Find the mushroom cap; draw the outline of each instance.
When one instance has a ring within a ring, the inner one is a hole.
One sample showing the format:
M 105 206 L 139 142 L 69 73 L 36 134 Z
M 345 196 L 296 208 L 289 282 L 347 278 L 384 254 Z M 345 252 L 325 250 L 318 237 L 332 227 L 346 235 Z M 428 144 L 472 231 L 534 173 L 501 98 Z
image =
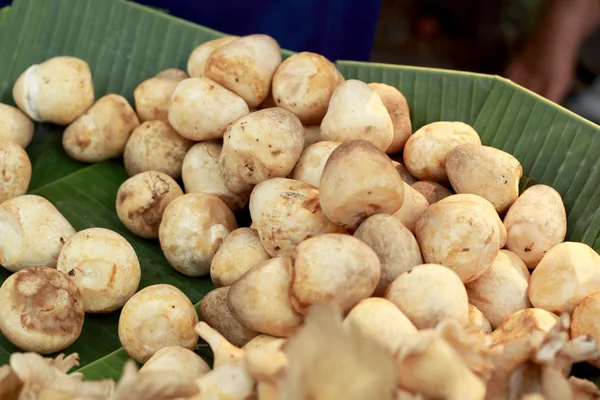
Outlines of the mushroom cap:
M 411 184 L 411 187 L 421 193 L 426 198 L 430 205 L 434 204 L 447 197 L 453 195 L 452 191 L 444 186 L 438 183 L 429 181 L 418 181 Z
M 7 339 L 22 350 L 45 354 L 61 351 L 76 341 L 81 332 L 84 320 L 84 309 L 82 297 L 74 282 L 61 272 L 53 268 L 30 268 L 15 273 L 6 279 L 0 288 L 0 330 Z
M 181 79 L 173 79 L 156 76 L 145 80 L 138 85 L 134 90 L 134 97 L 135 109 L 141 122 L 156 120 L 167 120 L 168 116 L 168 112 L 172 95 Z
M 412 127 L 409 110 L 408 103 L 406 99 L 403 95 L 397 88 L 383 83 L 369 83 L 368 85 L 378 94 L 382 101 L 392 120 L 394 134 L 392 142 L 386 150 L 386 154 L 395 154 L 402 151 L 406 142 L 412 133 Z
M 137 291 L 141 276 L 141 268 L 135 251 L 125 238 L 113 231 L 102 228 L 91 228 L 80 231 L 65 243 L 58 258 L 57 269 L 70 277 L 76 284 L 82 296 L 85 312 L 94 313 L 94 312 L 105 313 L 111 312 L 121 308 L 130 297 Z
M 32 140 L 34 132 L 34 125 L 30 118 L 19 109 L 9 105 L 0 103 L 0 140 L 7 140 L 17 144 L 23 148 L 26 148 Z
M 210 54 L 218 48 L 239 38 L 239 36 L 223 36 L 223 37 L 205 42 L 195 48 L 190 55 L 187 64 L 187 71 L 190 77 L 200 77 L 204 76 L 205 66 Z
M 403 181 L 404 191 L 404 195 L 402 205 L 393 215 L 397 219 L 414 234 L 415 233 L 416 223 L 422 214 L 429 206 L 427 199 L 419 192 L 414 189 L 407 183 Z
M 589 336 L 597 342 L 595 343 L 600 343 L 600 318 L 598 317 L 600 314 L 600 290 L 589 295 L 582 300 L 573 311 L 571 325 L 571 337 L 574 338 L 585 335 Z M 600 361 L 591 362 L 595 367 L 600 367 Z
M 470 325 L 480 328 L 484 333 L 492 333 L 492 328 L 490 323 L 484 315 L 478 308 L 471 304 L 469 304 L 469 321 Z
M 174 372 L 192 380 L 196 379 L 211 370 L 210 366 L 197 354 L 193 350 L 178 346 L 166 346 L 155 352 L 141 368 L 139 372 L 142 373 L 152 371 L 165 371 Z
M 319 141 L 305 148 L 297 162 L 291 176 L 293 179 L 307 183 L 316 187 L 319 187 L 321 176 L 325 165 L 330 155 L 341 143 L 329 141 Z
M 14 142 L 0 138 L 0 171 L 2 171 L 2 185 L 0 185 L 0 204 L 12 198 L 23 195 L 27 192 L 32 174 L 32 166 L 28 155 L 24 149 Z M 0 109 L 0 117 L 1 119 L 1 107 Z M 0 130 L 0 137 L 2 133 Z
M 193 328 L 198 322 L 198 316 L 194 306 L 182 291 L 171 285 L 162 284 L 145 287 L 129 299 L 121 311 L 118 327 L 118 333 L 121 344 L 130 357 L 141 363 L 145 363 L 155 353 L 162 348 L 168 346 L 180 346 L 191 350 L 195 349 L 199 337 Z
M 159 228 L 165 208 L 176 198 L 183 196 L 183 192 L 175 180 L 166 174 L 158 171 L 146 171 L 133 176 L 126 180 L 120 187 L 117 193 L 116 210 L 118 217 L 128 230 L 141 237 L 151 239 L 158 238 Z
M 259 349 L 265 346 L 277 346 L 270 343 L 276 343 L 283 344 L 286 339 L 264 334 L 259 334 L 252 339 L 248 342 L 241 348 L 244 350 L 255 349 Z
M 516 312 L 505 319 L 492 333 L 492 342 L 494 346 L 524 337 L 531 337 L 534 343 L 540 344 L 544 337 L 552 328 L 558 320 L 558 316 L 550 312 L 540 308 L 527 308 Z

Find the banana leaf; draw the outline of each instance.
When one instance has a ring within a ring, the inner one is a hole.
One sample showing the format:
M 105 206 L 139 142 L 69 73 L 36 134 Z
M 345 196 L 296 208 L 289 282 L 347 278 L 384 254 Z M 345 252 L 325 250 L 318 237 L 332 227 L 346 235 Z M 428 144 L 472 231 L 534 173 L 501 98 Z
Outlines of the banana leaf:
M 455 120 L 473 124 L 485 143 L 512 153 L 522 162 L 525 175 L 523 187 L 531 182 L 550 184 L 562 194 L 568 214 L 568 239 L 587 243 L 600 251 L 600 159 L 600 128 L 568 111 L 500 77 L 451 71 L 344 61 L 337 61 L 337 66 L 346 78 L 382 82 L 398 87 L 408 100 L 414 129 L 436 120 Z M 174 67 L 185 69 L 188 56 L 197 45 L 223 35 L 218 32 L 178 19 L 160 11 L 122 0 L 15 0 L 11 6 L 0 10 L 0 102 L 14 104 L 11 92 L 15 80 L 30 65 L 58 55 L 72 55 L 86 60 L 92 69 L 96 98 L 108 93 L 120 93 L 133 105 L 133 90 L 139 83 L 166 68 Z M 142 267 L 141 288 L 158 283 L 169 283 L 181 289 L 196 305 L 213 287 L 209 278 L 188 278 L 176 272 L 167 264 L 157 241 L 145 240 L 133 235 L 120 222 L 114 210 L 117 188 L 128 177 L 121 161 L 110 161 L 93 165 L 82 164 L 69 158 L 61 147 L 61 135 L 63 128 L 47 124 L 36 124 L 35 136 L 27 150 L 32 161 L 33 173 L 29 192 L 46 197 L 59 209 L 77 230 L 93 227 L 102 227 L 114 230 L 124 236 L 136 250 Z M 88 379 L 117 378 L 127 357 L 120 345 L 117 333 L 118 312 L 107 315 L 87 315 L 81 337 L 65 353 L 79 352 L 80 370 Z M 0 334 L 0 365 L 5 364 L 11 353 L 18 350 Z M 211 356 L 204 343 L 197 350 L 209 360 Z M 9 273 L 0 267 L 0 284 L 8 277 Z M 600 375 L 594 368 L 587 376 Z M 293 53 L 284 51 L 284 57 Z

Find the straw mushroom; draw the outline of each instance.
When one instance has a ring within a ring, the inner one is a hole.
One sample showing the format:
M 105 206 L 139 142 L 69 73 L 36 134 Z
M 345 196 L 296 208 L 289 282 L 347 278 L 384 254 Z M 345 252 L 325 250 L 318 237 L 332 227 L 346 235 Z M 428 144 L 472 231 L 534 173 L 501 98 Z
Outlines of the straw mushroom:
M 381 264 L 381 275 L 374 294 L 377 295 L 382 295 L 386 289 L 398 276 L 414 267 L 423 263 L 423 259 L 417 242 L 415 238 L 407 228 L 397 219 L 392 216 L 385 214 L 375 214 L 366 219 L 358 228 L 354 234 L 354 237 L 364 242 L 376 252 Z
M 211 263 L 210 274 L 212 281 L 216 288 L 233 285 L 239 279 L 249 270 L 255 266 L 271 258 L 267 251 L 264 249 L 257 231 L 251 228 L 243 227 L 233 231 L 226 237 L 213 258 Z
M 203 77 L 205 69 L 206 62 L 209 56 L 218 48 L 239 38 L 239 36 L 223 36 L 223 37 L 203 43 L 195 48 L 190 55 L 187 64 L 187 71 L 190 77 Z
M 402 206 L 404 195 L 403 181 L 391 163 L 387 155 L 370 143 L 362 140 L 356 140 L 341 144 L 331 154 L 324 167 L 319 186 L 321 206 L 326 216 L 332 221 L 350 229 L 356 229 L 358 225 L 371 215 L 379 213 L 392 214 Z
M 520 338 L 526 337 L 531 339 L 533 344 L 537 346 L 541 343 L 545 334 L 549 332 L 558 320 L 558 316 L 550 312 L 540 308 L 529 308 L 520 310 L 506 318 L 503 321 L 492 333 L 492 341 L 494 346 L 516 340 Z
M 183 192 L 175 180 L 162 172 L 154 171 L 146 171 L 133 176 L 126 180 L 119 188 L 117 193 L 116 208 L 117 215 L 123 224 L 133 233 L 143 238 L 154 239 L 158 238 L 159 228 L 165 208 L 177 197 L 183 196 Z
M 116 94 L 108 94 L 100 99 L 88 110 L 67 127 L 63 134 L 62 143 L 65 150 L 69 156 L 78 161 L 88 163 L 97 163 L 122 156 L 131 133 L 140 123 L 135 112 L 124 97 Z
M 64 349 L 76 341 L 82 330 L 84 319 L 84 309 L 82 297 L 74 282 L 61 272 L 53 268 L 32 268 L 17 272 L 6 279 L 0 288 L 0 330 L 7 339 L 22 350 L 34 352 L 41 354 L 50 354 Z
M 385 152 L 388 154 L 395 154 L 402 151 L 406 142 L 412 133 L 412 127 L 408 105 L 407 101 L 400 91 L 396 88 L 382 83 L 369 83 L 369 86 L 378 94 L 382 101 L 392 120 L 394 133 L 392 142 Z
M 600 324 L 597 316 L 600 314 L 600 290 L 599 290 L 584 298 L 577 306 L 573 312 L 572 316 L 571 331 L 571 337 L 575 338 L 581 336 L 585 335 L 590 337 L 600 344 Z M 591 362 L 595 366 L 600 367 L 600 360 L 596 360 Z
M 398 307 L 418 329 L 434 328 L 438 323 L 447 318 L 454 318 L 462 324 L 467 324 L 469 316 L 468 301 L 466 290 L 462 282 L 456 273 L 445 266 L 433 264 L 424 264 L 412 268 L 395 279 L 387 289 L 384 296 Z
M 35 195 L 23 195 L 6 201 L 0 205 L 0 265 L 13 273 L 26 268 L 43 267 L 55 268 L 59 254 L 64 244 L 75 234 L 75 230 L 58 210 L 45 198 Z
M 492 328 L 490 323 L 481 311 L 476 307 L 469 303 L 469 324 L 478 328 L 485 333 L 492 333 Z
M 195 349 L 198 339 L 194 328 L 198 321 L 198 316 L 193 305 L 186 295 L 174 286 L 165 284 L 157 284 L 145 288 L 138 292 L 129 299 L 123 308 L 119 317 L 118 332 L 121 344 L 130 357 L 141 363 L 145 363 L 160 349 L 169 346 L 180 346 L 191 350 Z
M 156 120 L 167 120 L 167 117 L 172 95 L 178 83 L 188 77 L 184 71 L 172 68 L 161 72 L 155 76 L 144 81 L 137 86 L 134 91 L 134 97 L 135 107 L 138 116 L 141 122 Z
M 172 200 L 164 210 L 163 217 L 159 227 L 159 238 L 161 247 L 169 264 L 177 271 L 187 276 L 196 277 L 209 274 L 212 258 L 227 235 L 237 227 L 235 216 L 222 200 L 215 196 L 203 193 L 189 193 Z
M 272 78 L 277 68 L 281 63 L 282 59 L 281 50 L 277 41 L 268 35 L 260 34 L 252 34 L 232 41 L 219 47 L 211 53 L 206 62 L 204 76 L 211 79 L 242 97 L 251 109 L 256 107 L 269 95 Z
M 191 400 L 220 399 L 227 400 L 244 400 L 251 399 L 255 389 L 256 381 L 250 376 L 245 367 L 243 362 L 239 361 L 225 364 L 216 367 L 196 380 L 196 384 L 199 391 L 199 395 L 188 398 Z
M 102 228 L 90 228 L 81 231 L 74 235 L 63 247 L 58 258 L 57 269 L 70 277 L 76 284 L 82 296 L 85 312 L 92 313 L 107 313 L 120 309 L 131 296 L 137 291 L 141 276 L 140 263 L 133 247 L 119 234 L 110 230 Z
M 155 352 L 142 367 L 139 372 L 142 373 L 147 373 L 150 371 L 167 371 L 179 374 L 191 380 L 196 379 L 211 370 L 209 366 L 200 356 L 189 349 L 178 346 L 166 346 Z
M 0 138 L 0 175 L 1 179 L 0 190 L 0 203 L 15 197 L 23 195 L 27 192 L 32 174 L 32 166 L 28 155 L 22 147 L 13 142 Z
M 444 186 L 438 183 L 429 181 L 418 181 L 411 184 L 411 187 L 421 193 L 427 200 L 429 204 L 434 204 L 443 199 L 452 195 L 453 195 L 453 192 Z
M 34 64 L 19 76 L 13 88 L 13 98 L 20 109 L 36 122 L 47 122 L 59 125 L 69 125 L 85 112 L 94 102 L 94 91 L 91 72 L 88 63 L 78 58 L 67 56 L 52 57 L 41 64 Z
M 219 160 L 223 146 L 217 142 L 207 141 L 195 144 L 187 153 L 183 161 L 182 174 L 182 178 L 186 193 L 197 192 L 202 192 L 215 195 L 225 202 L 233 212 L 237 212 L 247 206 L 249 199 L 250 192 L 235 194 L 228 189 L 222 176 L 220 171 Z
M 317 142 L 321 141 L 321 137 L 320 124 L 316 124 L 314 125 L 304 125 L 304 135 L 305 139 L 303 148 L 305 149 L 309 146 Z
M 415 232 L 416 223 L 423 213 L 429 206 L 429 204 L 424 196 L 409 185 L 403 181 L 404 191 L 404 196 L 402 206 L 392 215 L 396 218 L 414 234 Z
M 325 141 L 318 141 L 304 149 L 291 175 L 292 179 L 305 182 L 316 187 L 319 187 L 321 176 L 325 165 L 330 155 L 340 144 L 339 142 Z
M 544 256 L 531 275 L 529 286 L 529 297 L 534 307 L 538 307 L 556 313 L 566 312 L 571 313 L 583 298 L 600 289 L 600 256 L 590 247 L 584 243 L 574 242 L 565 242 L 552 247 Z
M 392 161 L 392 165 L 394 166 L 404 182 L 410 185 L 412 185 L 417 182 L 419 181 L 411 175 L 410 174 L 406 168 L 401 163 L 394 160 L 390 160 Z
M 26 148 L 32 140 L 34 132 L 34 125 L 30 119 L 19 109 L 9 105 L 0 103 L 0 140 L 7 140 L 16 144 L 24 148 Z
M 159 171 L 164 173 L 175 179 L 180 179 L 182 172 L 183 160 L 193 143 L 179 135 L 167 122 L 159 120 L 148 121 L 143 123 L 133 131 L 126 144 L 123 157 L 125 167 L 129 175 L 132 176 L 145 171 Z
M 383 152 L 387 150 L 393 141 L 394 135 L 393 122 L 379 95 L 366 83 L 352 79 L 341 83 L 333 93 L 327 112 L 321 124 L 321 135 L 323 140 L 346 142 L 354 140 L 362 140 L 367 141 Z

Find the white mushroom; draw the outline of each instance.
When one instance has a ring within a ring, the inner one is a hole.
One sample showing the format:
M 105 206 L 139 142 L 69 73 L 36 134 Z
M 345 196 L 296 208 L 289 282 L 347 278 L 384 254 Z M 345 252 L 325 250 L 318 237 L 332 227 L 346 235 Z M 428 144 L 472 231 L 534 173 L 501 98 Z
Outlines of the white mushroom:
M 318 141 L 304 149 L 291 175 L 292 179 L 308 183 L 316 187 L 319 187 L 321 176 L 326 162 L 331 154 L 341 143 L 329 141 Z
M 414 189 L 407 183 L 403 182 L 404 190 L 404 195 L 402 205 L 393 215 L 396 218 L 414 234 L 415 232 L 416 223 L 423 213 L 429 206 L 427 199 L 420 193 Z
M 166 346 L 155 352 L 142 367 L 139 372 L 142 373 L 147 373 L 150 371 L 160 371 L 172 373 L 176 373 L 191 380 L 196 379 L 211 370 L 208 364 L 197 354 L 190 349 L 178 346 Z
M 238 36 L 223 36 L 223 37 L 205 42 L 195 48 L 190 55 L 187 64 L 187 71 L 190 77 L 200 77 L 204 76 L 206 62 L 211 53 L 220 47 L 239 38 Z
M 406 142 L 412 133 L 412 127 L 408 104 L 405 98 L 399 90 L 392 86 L 381 83 L 369 83 L 369 86 L 378 94 L 382 101 L 392 120 L 394 134 L 392 142 L 385 152 L 388 154 L 395 154 L 402 151 Z
M 0 103 L 0 140 L 8 140 L 24 148 L 26 148 L 32 140 L 34 132 L 34 125 L 30 119 L 19 109 L 6 104 Z
M 153 120 L 167 120 L 167 117 L 172 95 L 179 82 L 187 78 L 187 74 L 184 71 L 176 69 L 168 69 L 163 71 L 155 76 L 144 81 L 137 86 L 134 91 L 134 99 L 136 112 L 141 122 Z
M 471 304 L 469 304 L 469 325 L 477 327 L 485 333 L 492 333 L 492 328 L 490 323 L 480 310 Z
M 19 196 L 24 195 L 28 190 L 32 172 L 32 166 L 28 155 L 22 147 L 13 142 L 0 138 L 0 204 L 9 199 Z
M 545 336 L 557 322 L 558 316 L 548 311 L 538 308 L 528 308 L 523 310 L 520 310 L 506 318 L 492 333 L 492 342 L 494 346 L 499 345 L 522 338 L 528 338 L 532 342 L 534 346 L 539 346 Z

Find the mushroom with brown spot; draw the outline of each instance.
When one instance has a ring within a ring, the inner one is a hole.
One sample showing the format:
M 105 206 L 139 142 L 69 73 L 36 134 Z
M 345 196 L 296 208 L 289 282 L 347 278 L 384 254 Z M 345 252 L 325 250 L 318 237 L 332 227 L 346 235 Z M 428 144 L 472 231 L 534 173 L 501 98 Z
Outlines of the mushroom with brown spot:
M 421 193 L 427 200 L 430 204 L 434 204 L 447 197 L 453 195 L 452 191 L 444 186 L 438 183 L 429 181 L 417 181 L 413 183 L 412 182 L 411 187 Z
M 296 180 L 308 183 L 316 187 L 319 187 L 321 176 L 325 165 L 330 155 L 341 143 L 329 141 L 318 141 L 304 149 L 293 170 L 291 177 Z
M 204 76 L 206 62 L 210 55 L 218 48 L 239 38 L 238 36 L 229 35 L 205 42 L 196 47 L 191 53 L 187 62 L 187 71 L 190 77 L 200 77 Z
M 172 95 L 178 83 L 188 77 L 184 71 L 172 68 L 161 72 L 155 76 L 144 81 L 137 86 L 133 92 L 136 112 L 141 122 L 156 120 L 167 120 Z
M 406 142 L 412 133 L 412 127 L 408 104 L 406 99 L 398 89 L 392 86 L 381 83 L 369 83 L 369 86 L 378 94 L 382 101 L 392 120 L 394 134 L 392 142 L 385 151 L 388 154 L 395 154 L 402 151 Z

